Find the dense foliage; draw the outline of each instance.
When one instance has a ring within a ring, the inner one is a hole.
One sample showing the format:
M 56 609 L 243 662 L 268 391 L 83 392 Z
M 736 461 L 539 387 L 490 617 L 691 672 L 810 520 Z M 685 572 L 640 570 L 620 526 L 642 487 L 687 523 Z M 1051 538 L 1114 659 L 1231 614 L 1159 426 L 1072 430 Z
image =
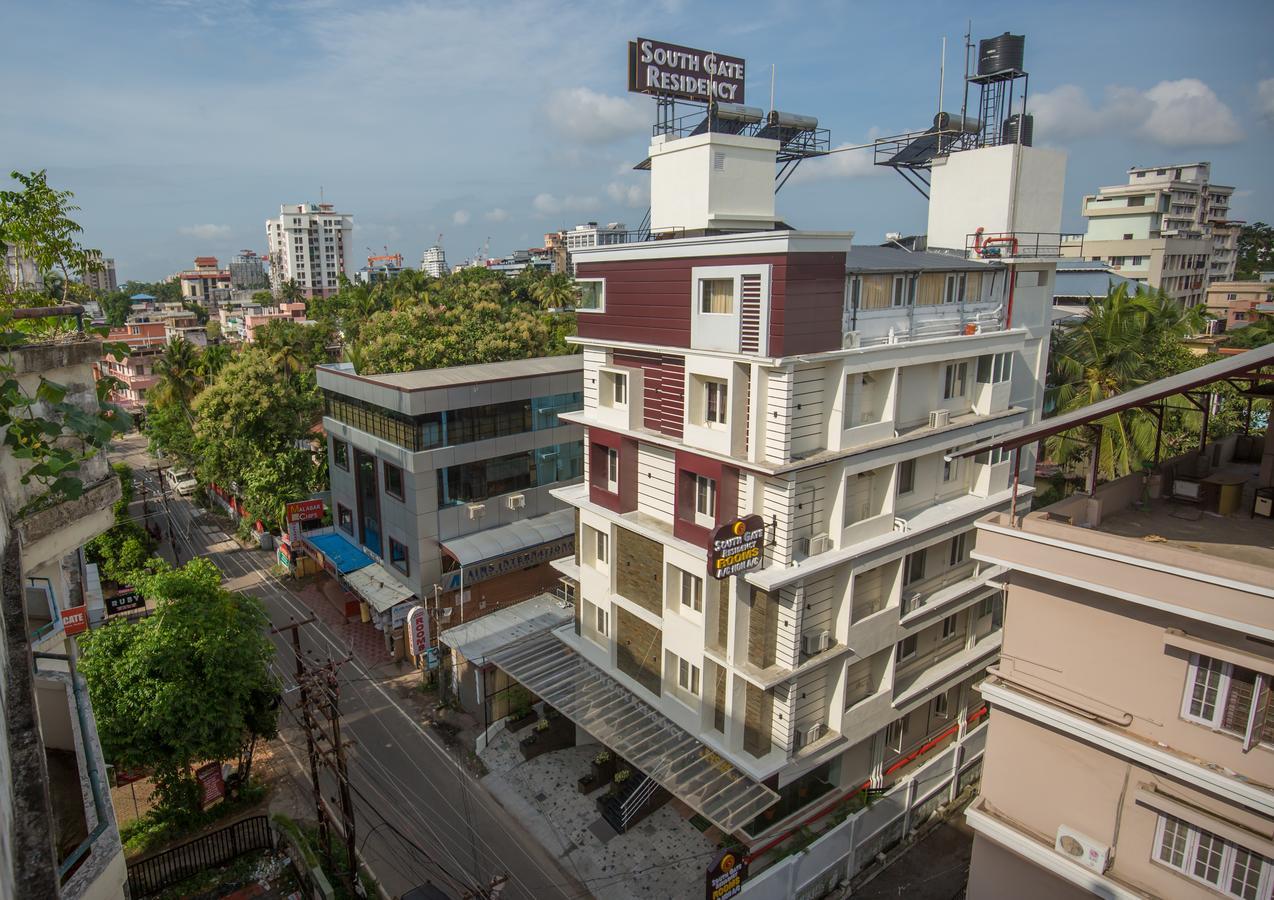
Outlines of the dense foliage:
M 198 763 L 238 758 L 249 765 L 255 739 L 277 735 L 278 683 L 270 669 L 275 650 L 266 634 L 269 622 L 259 600 L 221 588 L 221 574 L 208 560 L 196 559 L 177 570 L 159 562 L 137 577 L 135 587 L 157 607 L 154 614 L 134 622 L 116 620 L 81 636 L 80 670 L 87 682 L 105 755 L 117 766 L 151 768 L 162 808 L 174 815 L 198 811 L 199 789 L 191 770 Z
M 1249 280 L 1258 278 L 1261 271 L 1274 270 L 1274 228 L 1264 222 L 1257 222 L 1242 226 L 1238 239 L 1238 258 L 1236 268 L 1236 277 L 1240 280 Z
M 109 580 L 117 584 L 129 584 L 133 579 L 134 575 L 142 570 L 153 556 L 154 544 L 147 532 L 132 519 L 129 510 L 133 497 L 132 469 L 125 464 L 116 462 L 112 467 L 121 484 L 121 498 L 113 505 L 114 522 L 111 528 L 94 538 L 85 548 L 90 562 L 97 563 L 102 574 Z

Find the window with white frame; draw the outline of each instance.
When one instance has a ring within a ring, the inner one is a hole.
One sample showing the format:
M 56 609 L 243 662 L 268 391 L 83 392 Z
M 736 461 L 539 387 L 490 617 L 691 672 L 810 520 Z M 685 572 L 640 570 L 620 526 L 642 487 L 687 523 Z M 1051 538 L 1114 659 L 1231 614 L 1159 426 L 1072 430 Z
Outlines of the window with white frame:
M 994 611 L 994 595 L 989 595 L 982 600 L 979 605 L 977 614 L 978 620 L 992 615 Z
M 943 618 L 941 625 L 941 640 L 946 641 L 956 636 L 958 627 L 958 615 L 954 614 Z
M 885 730 L 885 742 L 886 748 L 895 752 L 901 752 L 905 732 L 906 716 L 889 724 Z
M 710 527 L 715 524 L 717 492 L 717 487 L 714 479 L 701 475 L 695 475 L 695 513 L 698 524 Z
M 698 612 L 702 612 L 703 606 L 703 579 L 688 572 L 680 569 L 680 602 L 682 607 Z
M 703 379 L 703 393 L 704 421 L 708 424 L 723 425 L 727 423 L 728 395 L 728 387 L 725 381 L 713 379 Z
M 945 280 L 944 303 L 955 303 L 964 302 L 965 296 L 967 273 L 947 273 Z
M 895 275 L 893 281 L 891 302 L 893 307 L 901 307 L 914 305 L 916 292 L 916 280 L 914 276 L 904 275 Z
M 698 697 L 700 690 L 700 669 L 684 659 L 677 658 L 678 668 L 677 683 L 679 688 Z
M 914 458 L 905 460 L 898 464 L 898 480 L 896 494 L 903 495 L 913 492 L 915 485 L 915 478 L 916 460 Z
M 974 459 L 981 464 L 998 465 L 1005 462 L 1008 462 L 1012 455 L 1012 451 L 1003 447 L 995 447 L 989 451 L 978 454 Z
M 598 633 L 604 636 L 609 635 L 609 610 L 601 606 L 596 606 L 595 626 Z
M 607 472 L 607 490 L 612 493 L 617 493 L 619 488 L 619 454 L 617 449 L 613 448 L 607 448 L 606 456 Z
M 1012 351 L 1003 353 L 982 355 L 978 360 L 976 379 L 978 383 L 1001 383 L 1011 379 L 1013 355 Z
M 904 560 L 903 586 L 905 587 L 923 580 L 925 576 L 927 550 L 921 549 L 907 555 Z
M 1201 882 L 1227 896 L 1249 900 L 1268 900 L 1274 887 L 1274 863 L 1261 855 L 1175 817 L 1161 814 L 1158 818 L 1153 855 L 1153 860 L 1172 869 L 1191 879 Z
M 600 564 L 604 564 L 608 562 L 609 536 L 605 531 L 598 530 L 594 530 L 595 540 L 595 555 L 596 561 Z
M 1184 719 L 1242 738 L 1245 750 L 1257 743 L 1274 744 L 1274 704 L 1268 700 L 1270 676 L 1199 654 L 1191 654 L 1181 713 Z
M 604 312 L 605 284 L 604 279 L 577 279 L 575 283 L 578 293 L 578 298 L 576 304 L 576 311 L 597 312 Z
M 943 483 L 950 483 L 958 479 L 960 462 L 959 458 L 953 455 L 956 451 L 953 449 L 944 454 L 942 479 Z
M 895 663 L 900 663 L 911 659 L 915 657 L 917 652 L 917 635 L 912 635 L 905 638 L 896 645 L 895 658 Z
M 968 532 L 963 532 L 951 538 L 949 557 L 948 563 L 950 567 L 956 567 L 964 563 L 968 558 L 968 548 L 967 544 Z
M 943 400 L 949 400 L 965 396 L 968 364 L 964 362 L 950 364 L 945 367 L 944 387 Z
M 949 703 L 949 695 L 946 691 L 935 697 L 932 702 L 932 709 L 935 716 L 941 718 L 948 718 L 950 714 Z
M 699 283 L 699 311 L 703 314 L 734 314 L 734 278 L 715 278 L 713 279 L 702 279 Z
M 628 377 L 626 373 L 612 372 L 607 374 L 607 378 L 610 384 L 611 392 L 611 405 L 615 407 L 627 407 L 628 403 Z

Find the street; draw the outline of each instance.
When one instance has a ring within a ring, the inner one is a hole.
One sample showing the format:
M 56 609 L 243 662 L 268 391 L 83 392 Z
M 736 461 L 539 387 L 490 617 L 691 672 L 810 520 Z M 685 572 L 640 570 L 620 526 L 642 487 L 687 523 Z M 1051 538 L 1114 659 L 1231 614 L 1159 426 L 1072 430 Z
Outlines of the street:
M 342 735 L 348 746 L 349 781 L 356 812 L 356 837 L 360 852 L 385 889 L 393 896 L 430 881 L 452 896 L 480 896 L 502 877 L 508 878 L 499 896 L 521 898 L 572 898 L 588 896 L 587 888 L 565 873 L 417 719 L 417 714 L 400 703 L 357 658 L 337 666 Z M 243 549 L 189 500 L 169 491 L 163 504 L 165 540 L 174 540 L 181 561 L 204 556 L 220 569 L 228 587 L 260 598 L 275 629 L 312 619 L 309 610 L 271 573 L 272 553 Z M 296 765 L 294 776 L 308 797 L 309 771 L 294 674 L 295 660 L 289 630 L 272 635 L 278 654 L 274 664 L 285 690 L 279 733 Z M 351 656 L 350 652 L 321 621 L 315 619 L 300 627 L 302 650 L 310 667 Z M 133 433 L 118 442 L 111 456 L 134 467 L 134 478 L 153 499 L 159 486 L 154 460 L 145 451 L 145 439 Z M 323 767 L 323 793 L 339 821 L 339 785 L 333 774 Z

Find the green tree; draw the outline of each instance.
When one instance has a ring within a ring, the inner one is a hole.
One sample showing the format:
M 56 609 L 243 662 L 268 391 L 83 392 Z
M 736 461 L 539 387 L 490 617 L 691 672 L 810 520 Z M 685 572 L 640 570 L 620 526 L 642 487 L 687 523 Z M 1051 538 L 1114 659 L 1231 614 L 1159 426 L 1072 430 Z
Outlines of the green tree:
M 1225 344 L 1228 347 L 1250 349 L 1261 347 L 1274 342 L 1274 316 L 1263 316 L 1256 321 L 1227 333 Z
M 220 373 L 231 358 L 231 352 L 229 346 L 223 343 L 214 343 L 207 346 L 200 355 L 198 364 L 200 376 L 205 384 L 211 383 Z
M 283 283 L 280 290 L 279 297 L 280 302 L 288 303 L 303 302 L 305 298 L 302 290 L 298 283 L 293 279 L 289 279 Z
M 155 400 L 148 405 L 143 428 L 149 443 L 151 453 L 161 453 L 188 469 L 192 469 L 197 459 L 196 442 L 193 428 L 194 420 L 190 410 L 173 402 L 162 402 Z
M 1246 280 L 1259 278 L 1259 272 L 1274 269 L 1274 227 L 1259 221 L 1241 227 L 1237 242 L 1237 251 L 1236 278 Z
M 1181 338 L 1201 330 L 1203 313 L 1198 309 L 1186 311 L 1157 291 L 1130 294 L 1123 283 L 1093 305 L 1086 319 L 1055 334 L 1051 348 L 1045 406 L 1052 416 L 1068 413 L 1205 362 L 1189 354 L 1181 344 Z M 1109 416 L 1094 423 L 1101 426 L 1098 465 L 1099 474 L 1108 479 L 1127 474 L 1152 457 L 1157 423 L 1151 411 L 1139 409 Z M 1045 441 L 1049 457 L 1061 464 L 1090 457 L 1088 428 L 1062 433 Z
M 543 277 L 531 287 L 531 296 L 544 310 L 573 308 L 578 300 L 578 293 L 573 280 L 570 276 L 564 273 L 553 273 Z
M 167 345 L 155 365 L 154 370 L 160 380 L 150 392 L 150 396 L 161 403 L 171 403 L 183 409 L 189 409 L 202 387 L 199 349 L 183 337 L 178 337 Z
M 132 310 L 131 294 L 124 290 L 118 290 L 102 293 L 98 299 L 99 305 L 108 325 L 112 327 L 120 327 L 124 325 Z
M 268 306 L 274 304 L 274 294 L 269 290 L 257 290 L 252 295 L 252 299 L 253 303 L 260 305 Z
M 269 354 L 281 371 L 290 375 L 306 372 L 312 372 L 313 368 L 328 359 L 328 345 L 333 339 L 332 327 L 322 323 L 308 325 L 289 319 L 274 319 L 260 326 L 254 331 L 253 344 Z
M 69 191 L 55 189 L 48 184 L 46 170 L 25 173 L 11 171 L 11 177 L 22 189 L 0 191 L 0 244 L 15 246 L 21 255 L 33 263 L 43 278 L 57 284 L 58 301 L 65 304 L 70 302 L 73 288 L 72 276 L 100 270 L 103 264 L 100 251 L 85 248 L 78 240 L 83 228 L 68 215 L 80 209 L 69 202 L 74 195 Z M 0 287 L 9 303 L 24 306 L 40 306 L 44 299 L 24 285 L 7 285 L 7 272 Z
M 276 736 L 279 683 L 270 670 L 275 651 L 265 632 L 270 623 L 259 600 L 222 589 L 220 574 L 210 561 L 197 558 L 178 570 L 161 563 L 137 578 L 136 589 L 156 606 L 155 614 L 135 622 L 115 621 L 81 636 L 80 670 L 87 682 L 104 753 L 115 765 L 153 770 L 162 813 L 177 818 L 198 812 L 199 788 L 191 770 L 199 763 L 237 758 L 249 772 L 256 740 Z

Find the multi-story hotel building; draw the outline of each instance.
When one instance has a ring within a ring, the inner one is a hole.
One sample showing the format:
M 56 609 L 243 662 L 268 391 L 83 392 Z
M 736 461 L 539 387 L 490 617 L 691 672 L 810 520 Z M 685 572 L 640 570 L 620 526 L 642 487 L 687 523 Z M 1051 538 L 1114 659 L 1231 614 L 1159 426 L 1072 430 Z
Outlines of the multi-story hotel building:
M 1240 223 L 1228 220 L 1230 199 L 1235 188 L 1210 183 L 1210 162 L 1166 166 L 1129 168 L 1127 184 L 1101 187 L 1097 194 L 1084 197 L 1082 213 L 1088 221 L 1086 233 L 1063 245 L 1064 255 L 1109 263 L 1115 271 L 1165 293 L 1189 307 L 1202 303 L 1209 282 L 1232 280 L 1237 260 L 1237 237 Z
M 1274 428 L 1261 435 L 1234 435 L 1157 466 L 1149 480 L 1137 472 L 1016 520 L 999 512 L 978 521 L 975 559 L 1004 571 L 1007 613 L 1000 661 L 980 688 L 991 709 L 981 794 L 966 814 L 976 833 L 968 895 L 977 898 L 1235 898 L 1269 900 L 1274 891 L 1274 547 Z M 1274 366 L 1274 346 L 1235 355 L 1107 402 L 1153 404 L 1162 397 L 1225 380 L 1251 392 L 1254 383 L 1241 367 Z M 1015 444 L 1040 434 L 1010 435 Z M 1109 407 L 1091 413 L 1091 421 L 1109 414 Z
M 1053 259 L 1029 258 L 1006 233 L 1049 231 L 1055 256 L 1064 161 L 1060 153 L 1016 144 L 956 153 L 933 169 L 930 245 L 959 251 L 925 253 L 878 247 L 851 248 L 852 234 L 791 230 L 776 218 L 773 186 L 776 141 L 710 132 L 684 138 L 656 137 L 651 148 L 652 231 L 680 230 L 687 237 L 573 250 L 582 297 L 577 340 L 584 352 L 584 410 L 586 465 L 585 484 L 556 491 L 578 513 L 577 555 L 558 567 L 579 585 L 575 624 L 513 642 L 489 658 L 672 794 L 728 832 L 751 842 L 781 834 L 817 803 L 895 782 L 926 754 L 960 741 L 979 723 L 981 699 L 971 688 L 999 651 L 1001 610 L 995 569 L 973 561 L 975 519 L 1008 504 L 1013 473 L 1002 454 L 957 462 L 952 449 L 1035 420 L 1048 335 Z M 765 529 L 762 567 L 718 580 L 709 569 L 715 532 L 756 515 Z M 1000 261 L 965 257 L 977 231 L 1000 234 Z
M 294 281 L 305 298 L 331 296 L 339 289 L 339 277 L 350 271 L 349 244 L 353 226 L 351 215 L 337 212 L 332 204 L 282 204 L 279 217 L 266 221 L 271 288 L 277 298 L 287 282 Z
M 177 274 L 183 299 L 213 308 L 229 298 L 231 287 L 231 273 L 229 269 L 221 269 L 217 257 L 206 256 L 194 258 L 194 269 L 186 270 Z

